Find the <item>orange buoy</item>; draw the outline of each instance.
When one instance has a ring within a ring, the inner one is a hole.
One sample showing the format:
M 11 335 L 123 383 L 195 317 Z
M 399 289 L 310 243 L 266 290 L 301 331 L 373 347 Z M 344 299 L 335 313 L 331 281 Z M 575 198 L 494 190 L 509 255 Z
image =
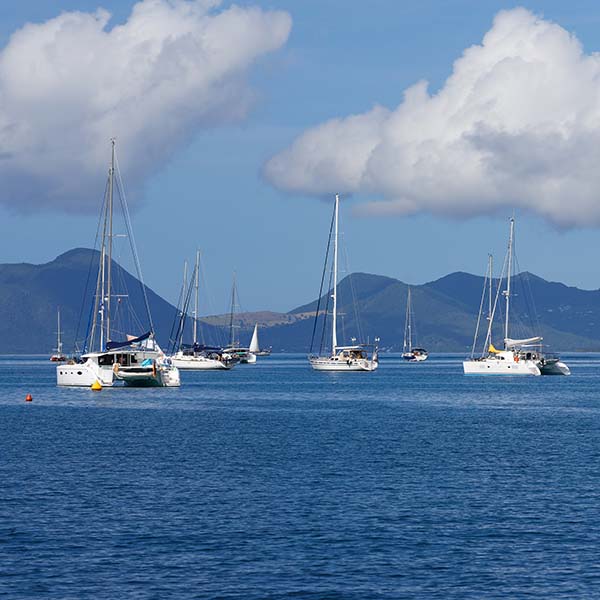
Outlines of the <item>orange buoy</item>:
M 102 390 L 102 386 L 98 380 L 95 380 L 93 384 L 91 386 L 91 390 L 95 391 L 99 391 Z
M 31 394 L 27 394 L 25 400 L 27 402 L 31 402 L 33 399 Z

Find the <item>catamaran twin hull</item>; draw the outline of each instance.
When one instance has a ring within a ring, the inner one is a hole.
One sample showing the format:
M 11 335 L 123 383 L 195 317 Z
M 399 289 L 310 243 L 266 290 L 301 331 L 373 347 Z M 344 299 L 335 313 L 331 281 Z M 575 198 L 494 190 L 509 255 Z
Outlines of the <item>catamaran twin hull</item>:
M 463 362 L 464 375 L 500 375 L 521 376 L 525 375 L 532 376 L 538 376 L 542 374 L 536 362 L 529 360 L 521 360 L 518 362 L 485 358 L 481 360 L 469 360 Z
M 67 364 L 57 366 L 57 385 L 67 387 L 89 387 L 97 381 L 103 387 L 112 387 L 121 383 L 130 387 L 180 387 L 180 381 L 179 370 L 173 366 L 154 363 L 148 366 L 127 367 L 119 368 L 118 364 L 103 365 L 99 364 L 97 355 L 92 355 L 83 363 Z
M 557 359 L 547 359 L 545 358 L 533 360 L 527 359 L 521 359 L 516 361 L 511 357 L 507 359 L 502 359 L 491 357 L 480 359 L 468 360 L 463 362 L 464 375 L 501 375 L 518 376 L 527 375 L 531 376 L 550 375 L 561 375 L 565 376 L 570 375 L 570 370 L 566 364 Z

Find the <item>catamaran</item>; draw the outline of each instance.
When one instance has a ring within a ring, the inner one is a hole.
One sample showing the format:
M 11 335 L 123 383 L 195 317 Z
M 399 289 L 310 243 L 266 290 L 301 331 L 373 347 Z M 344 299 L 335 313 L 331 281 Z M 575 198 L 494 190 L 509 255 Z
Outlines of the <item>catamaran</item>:
M 113 233 L 114 196 L 115 180 L 115 142 L 111 139 L 112 151 L 106 193 L 103 205 L 103 219 L 99 266 L 90 327 L 87 334 L 83 354 L 79 360 L 57 366 L 57 384 L 61 386 L 88 387 L 95 385 L 110 387 L 119 384 L 138 387 L 178 387 L 180 383 L 179 371 L 164 354 L 155 339 L 146 291 L 132 237 L 129 235 L 138 278 L 142 284 L 142 291 L 150 327 L 149 331 L 140 335 L 125 335 L 122 341 L 113 340 L 113 310 L 116 318 L 127 295 L 114 293 L 113 286 Z M 127 230 L 131 230 L 125 198 L 120 185 L 122 207 Z
M 183 335 L 185 323 L 187 319 L 187 307 L 189 296 L 186 292 L 187 274 L 184 270 L 184 282 L 182 296 L 182 306 L 176 338 L 178 350 L 171 358 L 173 365 L 182 370 L 229 370 L 238 362 L 237 358 L 225 352 L 219 347 L 207 346 L 198 342 L 199 294 L 199 278 L 200 254 L 197 250 L 195 267 L 193 277 L 195 294 L 192 324 L 192 345 L 183 344 Z
M 371 346 L 367 344 L 355 344 L 348 346 L 338 345 L 337 332 L 337 310 L 338 294 L 337 290 L 338 262 L 339 214 L 339 195 L 336 194 L 335 198 L 333 220 L 333 253 L 332 290 L 331 294 L 332 306 L 331 351 L 328 355 L 311 354 L 316 330 L 317 321 L 320 315 L 320 309 L 325 273 L 324 269 L 313 329 L 313 338 L 311 342 L 311 353 L 308 358 L 312 368 L 321 371 L 366 371 L 370 372 L 376 370 L 378 366 L 378 352 L 377 345 Z M 326 320 L 328 306 L 325 306 L 324 317 Z M 326 263 L 329 258 L 326 254 Z M 376 337 L 375 342 L 380 340 Z
M 407 361 L 412 362 L 420 362 L 425 361 L 428 357 L 428 353 L 425 349 L 418 347 L 413 347 L 413 328 L 414 316 L 412 310 L 411 293 L 411 289 L 409 285 L 407 293 L 407 303 L 405 323 L 404 338 L 402 358 Z
M 516 375 L 521 376 L 528 375 L 532 376 L 547 375 L 569 375 L 570 371 L 567 365 L 556 355 L 543 352 L 541 344 L 543 338 L 539 336 L 521 339 L 515 339 L 510 336 L 509 324 L 514 236 L 514 218 L 511 218 L 507 257 L 505 261 L 506 273 L 506 289 L 502 293 L 505 299 L 504 348 L 500 350 L 496 348 L 492 342 L 493 323 L 500 291 L 500 282 L 492 305 L 493 288 L 492 259 L 490 255 L 482 296 L 474 340 L 470 359 L 463 361 L 463 370 L 466 375 Z M 488 324 L 483 353 L 480 357 L 475 358 L 475 349 L 484 306 L 486 291 L 488 295 Z

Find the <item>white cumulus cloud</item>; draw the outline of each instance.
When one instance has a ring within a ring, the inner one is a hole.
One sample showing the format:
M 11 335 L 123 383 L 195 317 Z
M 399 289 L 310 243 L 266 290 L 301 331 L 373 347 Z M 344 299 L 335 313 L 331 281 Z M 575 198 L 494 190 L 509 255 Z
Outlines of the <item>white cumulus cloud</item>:
M 110 14 L 101 8 L 96 13 L 68 12 L 41 24 L 27 24 L 12 35 L 0 57 L 0 202 L 21 211 L 58 206 L 72 210 L 96 209 L 108 165 L 110 137 L 117 136 L 121 166 L 130 188 L 140 182 L 198 130 L 244 117 L 254 97 L 246 78 L 249 69 L 261 56 L 279 49 L 287 41 L 292 21 L 286 12 L 237 7 L 219 8 L 220 0 L 143 0 L 135 4 L 126 22 L 110 27 Z
M 474 216 L 518 208 L 540 215 L 559 226 L 600 225 L 600 54 L 585 54 L 579 41 L 565 29 L 522 8 L 499 12 L 481 44 L 469 47 L 453 65 L 453 72 L 436 94 L 429 93 L 427 82 L 420 82 L 405 90 L 402 102 L 393 110 L 377 106 L 367 113 L 329 121 L 306 131 L 265 165 L 265 175 L 275 186 L 290 191 L 322 195 L 338 191 L 371 198 L 359 211 L 369 214 L 410 214 L 422 212 L 455 216 Z

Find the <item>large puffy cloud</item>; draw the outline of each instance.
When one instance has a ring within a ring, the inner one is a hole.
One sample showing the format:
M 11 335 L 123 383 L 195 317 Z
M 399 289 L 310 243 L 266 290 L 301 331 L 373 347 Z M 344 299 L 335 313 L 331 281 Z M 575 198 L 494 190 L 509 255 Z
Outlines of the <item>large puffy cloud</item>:
M 377 107 L 365 114 L 335 119 L 308 130 L 264 166 L 267 179 L 284 190 L 321 195 L 339 191 L 373 199 L 359 209 L 368 214 L 409 214 L 423 212 L 456 216 L 469 216 L 519 208 L 541 215 L 559 226 L 600 225 L 600 55 L 585 55 L 578 40 L 562 28 L 523 9 L 499 12 L 481 44 L 468 48 L 455 63 L 452 74 L 437 93 L 429 94 L 426 82 L 420 82 L 405 91 L 402 103 L 394 110 Z
M 244 77 L 258 58 L 281 47 L 286 42 L 292 21 L 286 12 L 234 7 L 219 9 L 220 0 L 144 0 L 136 4 L 126 22 L 109 28 L 110 16 L 106 11 L 65 13 L 42 24 L 28 24 L 13 34 L 0 56 L 0 201 L 18 210 L 57 207 L 75 210 L 96 209 L 109 158 L 109 137 L 117 136 L 121 166 L 130 188 L 140 183 L 143 177 L 158 167 L 177 147 L 199 129 L 244 117 L 254 97 Z

